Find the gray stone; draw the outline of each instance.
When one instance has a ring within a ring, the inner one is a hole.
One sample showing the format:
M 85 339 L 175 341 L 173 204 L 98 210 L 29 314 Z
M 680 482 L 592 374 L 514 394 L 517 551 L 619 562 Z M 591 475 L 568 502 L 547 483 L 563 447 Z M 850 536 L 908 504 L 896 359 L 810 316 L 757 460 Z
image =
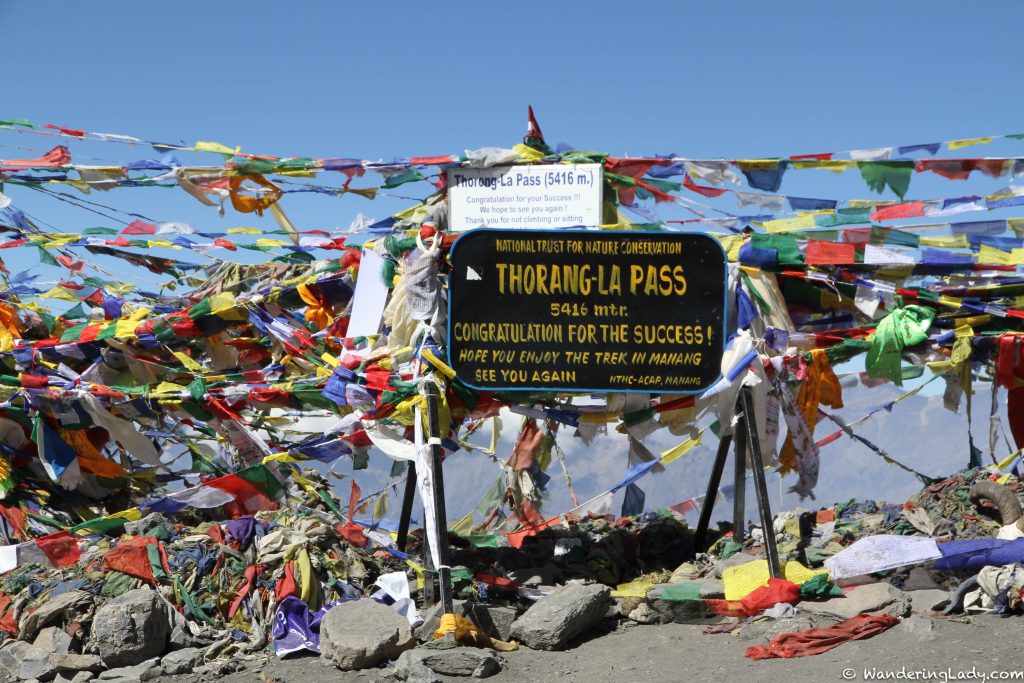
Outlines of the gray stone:
M 95 674 L 88 671 L 80 671 L 75 674 L 68 673 L 62 674 L 58 674 L 52 683 L 87 683 L 95 678 Z M 67 676 L 73 676 L 70 678 Z
M 440 625 L 440 619 L 444 612 L 442 603 L 439 602 L 426 610 L 422 616 L 424 622 L 416 628 L 415 635 L 420 642 L 428 642 L 434 640 L 434 634 Z M 468 617 L 472 609 L 472 605 L 469 601 L 457 599 L 453 601 L 453 613 L 459 616 Z
M 743 553 L 738 552 L 725 559 L 716 561 L 714 574 L 716 578 L 721 579 L 723 571 L 727 568 L 740 565 L 763 558 L 757 557 Z
M 473 604 L 470 618 L 489 636 L 504 641 L 510 640 L 512 623 L 516 620 L 517 613 L 515 608 L 483 604 Z
M 79 590 L 73 590 L 62 594 L 46 602 L 37 610 L 22 618 L 19 626 L 20 630 L 19 639 L 27 641 L 34 640 L 41 628 L 59 619 L 66 621 L 86 621 L 93 608 L 94 600 L 92 594 Z
M 513 622 L 510 636 L 532 649 L 553 650 L 564 648 L 568 642 L 597 626 L 603 617 L 610 602 L 610 588 L 599 584 L 586 585 L 578 584 L 568 584 L 534 604 L 520 617 Z
M 501 661 L 490 651 L 471 647 L 458 647 L 444 650 L 437 650 L 421 648 L 406 651 L 401 654 L 396 663 L 394 674 L 399 680 L 413 680 L 420 681 L 434 678 L 421 669 L 427 669 L 435 674 L 446 676 L 471 676 L 477 678 L 486 678 L 499 672 L 502 667 Z
M 909 614 L 911 610 L 911 600 L 910 595 L 885 582 L 878 582 L 853 588 L 842 597 L 833 598 L 823 602 L 800 602 L 801 610 L 817 614 L 833 615 L 842 619 L 848 619 L 858 614 L 870 612 L 879 612 L 901 617 Z
M 660 614 L 652 609 L 647 602 L 641 602 L 631 611 L 626 616 L 632 622 L 643 624 L 654 624 L 660 622 Z
M 91 636 L 91 647 L 109 668 L 135 665 L 163 654 L 166 648 L 170 624 L 165 604 L 157 592 L 147 588 L 141 588 L 128 591 L 112 600 L 98 610 L 94 618 Z
M 949 591 L 938 589 L 924 589 L 922 590 L 913 590 L 908 593 L 911 599 L 912 607 L 912 612 L 917 613 L 936 610 L 943 608 L 949 602 L 950 596 Z
M 0 680 L 7 681 L 17 680 L 20 676 L 21 666 L 26 653 L 33 647 L 30 643 L 18 640 L 7 642 L 0 650 Z
M 23 653 L 19 675 L 22 680 L 35 679 L 42 681 L 48 681 L 54 678 L 58 672 L 56 667 L 51 660 L 51 656 L 59 656 L 67 654 L 72 642 L 71 637 L 61 629 L 54 627 L 48 627 L 41 630 L 30 647 Z
M 164 598 L 165 606 L 165 610 L 169 617 L 170 631 L 168 638 L 168 650 L 174 650 L 191 647 L 198 645 L 189 628 L 184 615 L 180 613 Z
M 146 681 L 154 679 L 162 675 L 162 667 L 158 664 L 158 659 L 154 657 L 134 665 L 112 669 L 102 672 L 99 676 L 98 680 L 103 681 L 112 681 L 131 680 Z
M 761 641 L 768 642 L 783 633 L 793 632 L 831 625 L 837 622 L 819 615 L 799 614 L 797 616 L 780 619 L 763 619 L 746 624 L 740 629 L 739 638 L 745 641 Z
M 54 666 L 58 673 L 73 673 L 81 671 L 98 672 L 106 668 L 101 660 L 98 656 L 89 654 L 77 654 L 70 653 L 59 655 L 50 655 L 50 661 Z
M 373 667 L 386 660 L 394 660 L 404 651 L 415 647 L 416 642 L 406 619 L 389 607 L 370 600 L 360 600 L 342 603 L 328 611 L 321 625 L 320 639 L 321 643 L 321 658 L 329 661 L 342 670 L 352 670 Z
M 167 654 L 161 659 L 161 666 L 165 674 L 171 675 L 183 673 L 188 673 L 194 669 L 194 667 L 202 663 L 204 650 L 198 648 L 186 648 L 174 651 Z
M 666 590 L 680 591 L 680 583 L 667 583 L 654 585 L 647 593 L 647 604 L 653 615 L 648 623 L 710 624 L 720 622 L 721 618 L 710 611 L 702 598 L 688 599 L 667 599 L 662 597 Z M 709 579 L 703 579 L 699 581 L 681 583 L 701 584 Z
M 936 640 L 937 635 L 934 631 L 934 623 L 932 619 L 917 615 L 913 615 L 908 618 L 904 619 L 896 628 L 903 631 L 919 642 L 928 642 Z
M 698 581 L 700 584 L 700 597 L 703 599 L 724 599 L 724 584 L 721 580 L 716 578 L 706 577 Z
M 561 573 L 558 568 L 552 565 L 545 565 L 547 566 L 511 570 L 507 573 L 509 579 L 526 586 L 552 585 L 556 583 L 556 579 Z
M 906 592 L 930 589 L 941 589 L 941 587 L 933 578 L 928 570 L 921 566 L 912 568 L 902 588 Z

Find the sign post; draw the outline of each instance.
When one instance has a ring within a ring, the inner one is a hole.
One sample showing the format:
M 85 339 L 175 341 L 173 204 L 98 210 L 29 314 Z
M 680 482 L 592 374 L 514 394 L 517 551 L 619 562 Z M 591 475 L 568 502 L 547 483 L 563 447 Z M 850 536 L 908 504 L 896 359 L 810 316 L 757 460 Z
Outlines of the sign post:
M 457 238 L 450 252 L 448 361 L 461 382 L 475 389 L 493 391 L 702 393 L 719 381 L 726 336 L 727 261 L 719 243 L 709 236 L 697 233 L 624 232 L 573 230 L 522 230 L 515 228 L 473 230 Z M 744 538 L 744 485 L 748 458 L 752 469 L 771 576 L 780 577 L 780 568 L 749 387 L 741 387 L 736 406 L 734 535 Z M 702 547 L 733 435 L 722 436 L 697 530 L 697 541 Z

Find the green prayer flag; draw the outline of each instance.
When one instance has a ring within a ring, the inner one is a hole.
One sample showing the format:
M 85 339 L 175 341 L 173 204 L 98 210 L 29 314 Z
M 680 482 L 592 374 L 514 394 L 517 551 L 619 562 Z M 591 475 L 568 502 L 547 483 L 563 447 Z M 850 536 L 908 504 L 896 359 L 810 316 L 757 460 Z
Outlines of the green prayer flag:
M 862 161 L 857 163 L 862 176 L 869 188 L 876 192 L 881 193 L 888 187 L 898 196 L 902 199 L 908 191 L 911 177 L 916 163 L 911 160 L 901 160 L 897 161 Z
M 865 366 L 870 377 L 889 379 L 902 387 L 902 370 L 900 364 L 901 353 L 904 347 L 917 344 L 927 339 L 927 333 L 935 316 L 935 311 L 927 307 L 912 305 L 895 309 L 878 324 L 867 355 Z
M 39 254 L 39 263 L 44 264 L 58 266 L 60 265 L 52 255 L 45 249 L 41 247 L 37 247 Z

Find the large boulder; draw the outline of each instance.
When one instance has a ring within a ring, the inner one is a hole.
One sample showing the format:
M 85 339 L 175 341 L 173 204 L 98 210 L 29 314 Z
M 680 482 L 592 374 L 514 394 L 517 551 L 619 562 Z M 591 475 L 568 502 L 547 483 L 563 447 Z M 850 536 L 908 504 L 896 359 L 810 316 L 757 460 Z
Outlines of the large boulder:
M 598 584 L 587 585 L 569 584 L 537 602 L 512 624 L 511 637 L 533 649 L 544 650 L 555 650 L 564 648 L 570 641 L 590 630 L 601 622 L 611 601 L 609 587 Z
M 128 591 L 110 601 L 96 612 L 91 633 L 91 648 L 108 667 L 122 667 L 136 665 L 164 653 L 170 630 L 170 621 L 165 603 L 156 591 L 146 588 Z
M 389 607 L 371 600 L 358 600 L 339 604 L 329 610 L 321 623 L 320 636 L 321 658 L 329 661 L 342 670 L 355 670 L 373 667 L 387 660 L 394 660 L 404 651 L 415 647 L 416 642 L 407 620 Z

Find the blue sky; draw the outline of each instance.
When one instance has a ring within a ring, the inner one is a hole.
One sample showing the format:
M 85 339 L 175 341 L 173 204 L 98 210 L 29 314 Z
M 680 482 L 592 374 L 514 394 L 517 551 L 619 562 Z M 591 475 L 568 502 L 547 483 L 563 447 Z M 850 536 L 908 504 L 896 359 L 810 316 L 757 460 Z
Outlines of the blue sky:
M 38 0 L 0 1 L 0 39 L 6 59 L 0 83 L 0 118 L 21 118 L 166 142 L 212 140 L 264 155 L 380 158 L 451 153 L 484 146 L 512 146 L 525 132 L 527 104 L 533 104 L 548 141 L 630 156 L 675 153 L 693 158 L 773 156 L 909 144 L 1024 131 L 1018 82 L 1020 3 L 1007 1 L 968 5 L 953 2 L 619 3 L 598 1 L 397 3 L 282 2 L 153 3 L 113 1 L 85 5 Z M 286 205 L 299 229 L 346 227 L 359 211 L 380 218 L 429 193 L 429 186 L 406 186 L 374 203 L 355 197 L 301 196 Z M 254 222 L 231 214 L 223 219 L 178 191 L 131 189 L 92 198 L 163 220 L 181 220 L 207 230 Z M 836 198 L 873 197 L 856 173 L 790 172 L 782 193 Z M 24 189 L 7 188 L 17 205 L 67 231 L 109 222 Z M 975 179 L 966 184 L 916 176 L 910 189 L 913 197 L 945 197 L 996 190 L 1005 180 Z M 76 158 L 101 163 L 153 157 L 149 148 L 71 143 Z M 0 131 L 0 158 L 23 157 L 54 142 L 47 138 Z M 977 154 L 1022 154 L 1024 140 L 1008 147 L 995 145 Z M 9 268 L 30 267 L 36 258 L 3 254 Z

